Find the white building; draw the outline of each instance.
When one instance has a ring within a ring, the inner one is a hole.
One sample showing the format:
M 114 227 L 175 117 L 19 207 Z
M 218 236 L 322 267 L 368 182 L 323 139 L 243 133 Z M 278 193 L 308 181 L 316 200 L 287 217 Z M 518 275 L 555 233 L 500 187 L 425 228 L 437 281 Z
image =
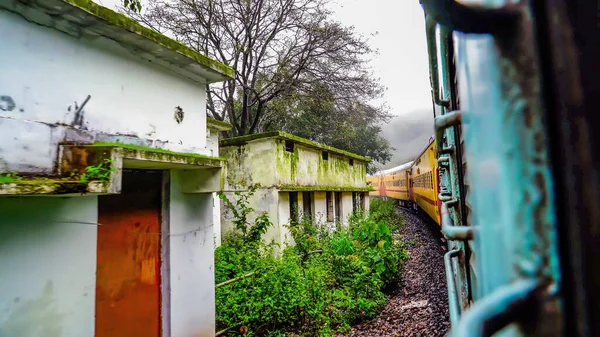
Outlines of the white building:
M 249 204 L 256 212 L 253 217 L 266 211 L 274 225 L 263 237 L 268 241 L 273 240 L 278 243 L 285 243 L 290 241 L 289 233 L 285 226 L 293 218 L 297 219 L 303 215 L 310 215 L 319 224 L 340 222 L 345 225 L 353 211 L 359 208 L 368 212 L 368 192 L 373 189 L 366 183 L 366 166 L 370 159 L 345 151 L 281 132 L 270 132 L 220 140 L 221 153 L 226 159 L 226 175 L 224 193 L 233 203 L 236 199 L 235 191 L 247 191 L 250 185 L 261 185 L 249 200 Z M 221 213 L 221 231 L 223 235 L 232 228 L 233 213 L 226 206 Z
M 228 127 L 206 119 L 206 84 L 233 78 L 233 70 L 168 38 L 141 26 L 126 17 L 86 0 L 0 0 L 0 33 L 2 44 L 0 55 L 0 253 L 0 337 L 96 337 L 140 336 L 213 337 L 215 333 L 213 234 L 213 194 L 221 189 L 223 158 L 218 157 L 218 143 L 215 133 Z

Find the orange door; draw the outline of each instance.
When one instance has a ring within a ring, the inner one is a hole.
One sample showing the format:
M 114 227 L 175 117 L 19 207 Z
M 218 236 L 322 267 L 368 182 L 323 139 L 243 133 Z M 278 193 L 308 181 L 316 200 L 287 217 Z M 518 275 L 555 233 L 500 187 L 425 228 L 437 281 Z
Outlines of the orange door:
M 161 335 L 160 267 L 161 245 L 160 225 L 162 172 L 157 171 L 126 171 L 123 175 L 123 186 L 121 195 L 99 196 L 99 219 L 97 247 L 96 300 L 95 337 L 157 337 Z

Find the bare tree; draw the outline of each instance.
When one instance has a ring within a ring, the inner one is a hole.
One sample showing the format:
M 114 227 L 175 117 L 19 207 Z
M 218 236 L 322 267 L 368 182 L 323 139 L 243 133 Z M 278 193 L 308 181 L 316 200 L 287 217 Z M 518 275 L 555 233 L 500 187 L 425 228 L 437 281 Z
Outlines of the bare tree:
M 313 88 L 326 86 L 335 96 L 336 104 L 342 105 L 368 101 L 381 95 L 383 89 L 371 75 L 366 65 L 366 57 L 373 53 L 365 39 L 354 32 L 352 27 L 346 27 L 331 19 L 332 13 L 326 8 L 327 0 L 149 0 L 143 15 L 130 10 L 131 15 L 150 27 L 167 34 L 198 51 L 233 67 L 236 71 L 235 80 L 208 87 L 208 112 L 217 120 L 227 120 L 234 125 L 234 135 L 243 135 L 259 131 L 271 104 L 277 100 L 292 95 L 297 99 L 303 95 L 315 97 Z

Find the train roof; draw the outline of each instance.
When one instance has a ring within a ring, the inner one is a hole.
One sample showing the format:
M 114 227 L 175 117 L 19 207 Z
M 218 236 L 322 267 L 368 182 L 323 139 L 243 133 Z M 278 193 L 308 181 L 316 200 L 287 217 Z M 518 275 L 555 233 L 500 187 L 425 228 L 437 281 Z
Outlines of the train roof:
M 405 170 L 409 168 L 413 165 L 414 161 L 411 161 L 389 169 L 379 171 L 372 175 L 369 176 L 377 176 L 386 175 L 397 172 Z
M 435 136 L 431 136 L 429 139 L 429 140 L 426 145 L 419 153 L 415 158 L 415 161 L 421 157 L 426 151 L 429 146 L 435 141 Z

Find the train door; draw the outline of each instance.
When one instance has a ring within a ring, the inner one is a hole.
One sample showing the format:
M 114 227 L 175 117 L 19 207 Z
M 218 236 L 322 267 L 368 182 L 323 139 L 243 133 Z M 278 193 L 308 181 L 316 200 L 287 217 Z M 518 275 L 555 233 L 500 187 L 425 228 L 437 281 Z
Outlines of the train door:
M 435 145 L 441 184 L 440 192 L 438 196 L 442 231 L 448 240 L 448 252 L 445 257 L 445 265 L 448 282 L 450 319 L 452 323 L 456 323 L 461 313 L 465 311 L 472 303 L 476 289 L 473 285 L 476 279 L 475 248 L 471 240 L 473 231 L 469 229 L 470 225 L 466 216 L 466 193 L 463 164 L 464 160 L 461 144 L 461 114 L 459 110 L 458 87 L 455 69 L 455 58 L 452 32 L 443 26 L 426 13 L 426 32 L 428 43 L 428 51 L 430 58 L 430 72 L 434 107 L 435 129 Z M 438 67 L 442 69 L 440 78 L 438 71 Z
M 493 335 L 502 329 L 502 336 L 562 336 L 560 269 L 557 251 L 556 215 L 552 174 L 547 143 L 552 139 L 547 133 L 542 94 L 547 87 L 541 85 L 540 58 L 547 50 L 537 48 L 535 35 L 549 21 L 563 29 L 565 22 L 557 22 L 561 15 L 554 12 L 554 5 L 564 1 L 536 2 L 536 6 L 530 6 L 530 2 L 490 1 L 483 0 L 464 3 L 456 1 L 421 0 L 426 13 L 433 96 L 441 112 L 435 119 L 440 164 L 446 165 L 451 178 L 451 194 L 441 195 L 443 216 L 442 231 L 451 239 L 453 247 L 446 257 L 452 330 L 452 336 Z M 473 304 L 466 308 L 453 306 L 453 302 L 460 304 L 462 287 L 459 269 L 463 263 L 469 265 L 465 270 Z M 450 63 L 449 52 L 457 46 L 456 69 Z M 443 57 L 437 63 L 438 45 L 436 27 L 440 30 L 439 53 Z M 451 98 L 460 84 L 460 111 L 457 98 Z M 563 57 L 562 44 L 556 44 L 556 55 Z M 569 39 L 569 33 L 562 31 L 557 35 L 562 39 Z M 506 7 L 484 7 L 492 2 Z M 567 67 L 570 63 L 561 58 L 560 66 Z M 460 78 L 460 83 L 455 84 L 454 69 Z M 461 124 L 463 118 L 469 122 L 468 128 Z M 547 13 L 536 12 L 547 5 Z M 443 78 L 438 82 L 438 65 Z M 577 82 L 572 77 L 565 87 Z M 552 78 L 562 71 L 557 71 L 546 78 Z M 468 183 L 461 177 L 468 176 Z

